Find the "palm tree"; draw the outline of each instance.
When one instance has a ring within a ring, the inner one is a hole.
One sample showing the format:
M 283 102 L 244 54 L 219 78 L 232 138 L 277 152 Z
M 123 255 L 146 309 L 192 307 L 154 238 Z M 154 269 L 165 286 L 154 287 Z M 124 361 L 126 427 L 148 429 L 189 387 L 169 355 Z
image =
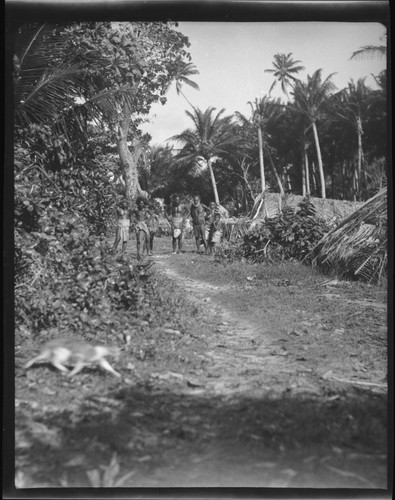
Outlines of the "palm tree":
M 361 188 L 360 184 L 361 180 L 362 165 L 363 159 L 363 152 L 362 137 L 364 133 L 362 123 L 363 115 L 367 110 L 369 99 L 371 94 L 370 90 L 365 84 L 366 78 L 359 78 L 356 84 L 352 79 L 349 83 L 348 87 L 339 93 L 337 101 L 336 112 L 338 116 L 347 122 L 352 124 L 355 128 L 357 136 L 357 167 L 355 171 L 356 189 L 356 194 L 360 200 L 361 192 Z
M 263 112 L 265 104 L 266 98 L 263 98 L 260 102 L 257 97 L 253 103 L 249 102 L 252 110 L 252 123 L 256 126 L 257 130 L 258 137 L 259 159 L 260 170 L 261 184 L 261 190 L 262 196 L 266 189 L 266 185 L 264 164 L 263 143 L 262 130 Z
M 331 79 L 334 73 L 330 74 L 323 82 L 321 78 L 322 69 L 318 69 L 312 76 L 307 75 L 307 82 L 303 83 L 299 81 L 295 85 L 293 93 L 294 98 L 294 102 L 291 107 L 308 118 L 312 127 L 316 149 L 321 188 L 321 194 L 322 198 L 326 198 L 326 190 L 321 151 L 317 128 L 317 121 L 323 118 L 325 110 L 325 106 L 332 93 L 336 88 Z
M 153 146 L 150 150 L 149 157 L 150 167 L 148 187 L 148 190 L 152 196 L 164 197 L 169 191 L 169 186 L 172 180 L 171 171 L 171 165 L 173 158 L 172 148 L 166 145 L 167 146 Z
M 194 107 L 182 91 L 182 88 L 184 84 L 197 90 L 200 90 L 198 84 L 189 78 L 190 76 L 199 74 L 199 72 L 194 64 L 185 62 L 181 60 L 177 61 L 176 77 L 175 75 L 176 85 L 176 89 L 177 95 L 181 94 L 191 107 L 194 108 Z
M 257 130 L 259 153 L 259 158 L 261 182 L 261 189 L 264 194 L 266 187 L 266 179 L 264 165 L 264 154 L 266 153 L 269 159 L 270 164 L 279 187 L 280 194 L 284 193 L 282 183 L 274 164 L 273 159 L 268 142 L 268 128 L 276 122 L 281 112 L 280 99 L 273 101 L 266 96 L 260 99 L 256 98 L 254 102 L 248 102 L 252 110 L 252 121 L 253 125 Z M 236 113 L 244 124 L 249 124 L 251 127 L 251 122 L 240 113 Z
M 215 201 L 218 205 L 220 202 L 214 172 L 212 166 L 213 160 L 217 157 L 226 157 L 235 147 L 238 141 L 234 134 L 233 123 L 233 117 L 229 116 L 222 116 L 225 110 L 220 110 L 214 117 L 215 107 L 210 107 L 203 111 L 198 108 L 194 108 L 193 112 L 186 111 L 187 116 L 191 118 L 194 124 L 194 128 L 185 130 L 179 134 L 170 138 L 170 140 L 177 141 L 185 144 L 175 157 L 175 162 L 194 166 L 198 165 L 203 161 L 209 170 Z
M 16 36 L 14 60 L 14 99 L 15 121 L 16 125 L 23 125 L 61 122 L 60 118 L 65 114 L 65 110 L 76 109 L 76 99 L 82 95 L 82 89 L 84 85 L 84 71 L 81 63 L 73 62 L 65 62 L 65 46 L 64 37 L 54 25 L 44 24 L 34 24 L 22 26 Z M 97 59 L 96 67 L 100 67 L 100 58 Z
M 297 80 L 294 75 L 300 71 L 305 69 L 305 67 L 301 65 L 297 65 L 302 61 L 292 59 L 292 53 L 285 54 L 283 53 L 279 53 L 274 56 L 274 61 L 272 64 L 274 67 L 274 69 L 265 69 L 265 72 L 273 73 L 275 79 L 269 90 L 269 96 L 276 83 L 281 83 L 281 88 L 284 93 L 289 100 L 289 96 L 287 87 L 292 86 L 297 82 Z

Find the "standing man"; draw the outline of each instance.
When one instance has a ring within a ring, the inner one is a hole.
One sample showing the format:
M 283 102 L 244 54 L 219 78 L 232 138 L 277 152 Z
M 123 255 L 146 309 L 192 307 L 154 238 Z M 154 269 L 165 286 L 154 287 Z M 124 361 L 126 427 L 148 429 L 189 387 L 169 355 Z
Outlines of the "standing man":
M 117 223 L 115 239 L 113 246 L 113 252 L 116 252 L 119 243 L 121 243 L 121 250 L 122 254 L 125 253 L 128 240 L 129 240 L 130 218 L 131 211 L 127 201 L 123 200 L 119 205 L 116 210 L 117 218 Z
M 149 254 L 149 247 L 150 233 L 147 224 L 148 219 L 152 217 L 152 213 L 146 206 L 146 202 L 144 198 L 138 197 L 136 201 L 137 203 L 137 208 L 132 213 L 132 222 L 133 222 L 136 234 L 137 254 L 137 259 L 141 261 L 142 253 L 145 249 Z
M 221 218 L 219 212 L 215 212 L 213 217 L 213 221 L 211 222 L 208 240 L 209 254 L 216 254 L 216 245 L 220 244 L 222 235 L 221 228 Z
M 209 206 L 205 216 L 205 230 L 206 240 L 209 248 L 209 234 L 212 222 L 213 222 L 215 213 L 216 211 L 216 203 L 213 201 L 209 203 Z M 204 204 L 203 207 L 205 208 Z
M 178 195 L 174 195 L 171 202 L 170 209 L 170 214 L 166 210 L 166 216 L 167 220 L 171 223 L 172 245 L 173 250 L 173 254 L 176 254 L 182 252 L 183 234 L 184 225 L 187 215 L 187 208 L 180 204 L 180 198 Z
M 153 202 L 150 207 L 152 214 L 152 216 L 147 220 L 147 224 L 149 231 L 150 236 L 149 237 L 149 248 L 148 255 L 153 255 L 153 244 L 155 236 L 159 227 L 159 209 Z
M 200 195 L 194 195 L 193 200 L 190 211 L 196 243 L 197 253 L 200 254 L 200 247 L 202 241 L 205 248 L 206 254 L 208 249 L 207 243 L 205 225 L 205 220 L 207 207 L 206 207 L 201 204 Z

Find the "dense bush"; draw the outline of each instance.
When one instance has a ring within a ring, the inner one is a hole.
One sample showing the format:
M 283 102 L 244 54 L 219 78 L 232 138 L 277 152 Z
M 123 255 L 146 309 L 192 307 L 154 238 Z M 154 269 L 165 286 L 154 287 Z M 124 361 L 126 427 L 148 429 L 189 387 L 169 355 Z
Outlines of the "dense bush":
M 52 227 L 50 231 L 29 233 L 16 230 L 15 235 L 16 247 L 19 249 L 15 264 L 16 274 L 15 291 L 15 316 L 16 326 L 23 325 L 33 333 L 51 327 L 83 333 L 89 337 L 94 335 L 99 330 L 108 330 L 116 326 L 116 315 L 112 314 L 118 310 L 134 310 L 141 294 L 141 285 L 129 263 L 124 260 L 117 261 L 110 253 L 107 241 L 103 236 L 96 236 L 88 231 L 87 226 L 77 220 L 64 222 L 61 218 L 59 224 Z M 62 233 L 58 230 L 67 226 L 67 230 Z
M 127 261 L 118 261 L 110 254 L 106 237 L 110 233 L 115 204 L 120 194 L 119 185 L 115 182 L 117 167 L 111 154 L 105 152 L 93 141 L 86 145 L 85 158 L 61 155 L 67 140 L 57 154 L 62 158 L 62 165 L 55 162 L 51 146 L 40 149 L 40 144 L 48 134 L 45 128 L 35 127 L 30 136 L 18 136 L 14 150 L 15 174 L 14 217 L 15 227 L 14 247 L 15 295 L 15 321 L 17 329 L 36 333 L 52 327 L 62 330 L 81 332 L 88 338 L 102 331 L 106 333 L 120 329 L 116 312 L 121 309 L 134 312 L 142 293 L 142 287 L 138 276 Z
M 221 261 L 229 261 L 237 259 L 246 259 L 253 262 L 291 260 L 308 261 L 310 252 L 329 229 L 325 221 L 317 218 L 313 204 L 307 198 L 300 203 L 296 213 L 292 210 L 284 210 L 280 216 L 271 219 L 267 219 L 261 224 L 255 227 L 245 235 L 242 242 L 231 243 L 227 242 L 223 243 L 219 246 L 216 258 Z

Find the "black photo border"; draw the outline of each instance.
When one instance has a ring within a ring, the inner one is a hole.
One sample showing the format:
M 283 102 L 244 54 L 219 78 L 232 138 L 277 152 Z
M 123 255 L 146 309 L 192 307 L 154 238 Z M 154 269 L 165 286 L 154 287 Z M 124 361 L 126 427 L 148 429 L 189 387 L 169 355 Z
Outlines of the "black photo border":
M 230 488 L 55 488 L 15 489 L 14 484 L 15 469 L 14 462 L 14 358 L 13 257 L 13 136 L 12 85 L 10 77 L 12 73 L 12 46 L 13 34 L 19 25 L 29 22 L 86 21 L 180 21 L 223 22 L 285 22 L 289 21 L 354 22 L 379 22 L 386 26 L 388 37 L 388 50 L 387 63 L 388 85 L 391 90 L 391 34 L 389 2 L 380 0 L 306 0 L 260 0 L 256 1 L 242 0 L 231 1 L 191 0 L 178 1 L 90 0 L 50 1 L 6 0 L 4 5 L 5 23 L 5 111 L 4 132 L 5 158 L 3 197 L 3 352 L 3 436 L 2 459 L 3 497 L 7 499 L 43 499 L 48 498 L 71 499 L 121 499 L 150 498 L 154 499 L 199 498 L 297 498 L 301 499 L 322 498 L 360 499 L 391 498 L 393 490 L 393 335 L 393 237 L 392 170 L 388 170 L 389 251 L 388 328 L 389 379 L 388 406 L 389 437 L 388 446 L 388 486 L 387 490 L 349 489 L 333 489 Z M 391 103 L 392 94 L 390 90 L 388 108 L 388 165 L 392 165 L 391 132 L 392 128 Z

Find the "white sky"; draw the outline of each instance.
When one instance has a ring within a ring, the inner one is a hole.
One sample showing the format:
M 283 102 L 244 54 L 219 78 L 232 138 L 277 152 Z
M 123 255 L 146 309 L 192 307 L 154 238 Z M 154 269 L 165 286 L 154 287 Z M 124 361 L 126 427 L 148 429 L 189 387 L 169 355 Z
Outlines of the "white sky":
M 306 69 L 297 76 L 303 80 L 321 67 L 323 80 L 331 73 L 337 73 L 331 78 L 339 89 L 346 87 L 351 78 L 356 81 L 361 77 L 366 77 L 366 85 L 377 88 L 371 74 L 377 75 L 386 65 L 385 59 L 377 59 L 350 60 L 351 54 L 364 45 L 383 45 L 386 27 L 378 23 L 306 22 L 245 22 L 180 22 L 178 29 L 189 38 L 191 45 L 189 49 L 192 59 L 200 73 L 191 78 L 200 86 L 200 92 L 185 85 L 181 89 L 194 106 L 204 110 L 211 106 L 219 110 L 225 107 L 227 115 L 239 111 L 249 117 L 250 109 L 247 103 L 268 93 L 273 80 L 273 74 L 264 72 L 265 69 L 272 68 L 273 56 L 277 53 L 292 53 L 292 58 L 300 61 Z M 150 133 L 152 138 L 151 145 L 163 143 L 170 137 L 193 125 L 185 113 L 186 109 L 192 110 L 183 97 L 177 96 L 174 83 L 167 94 L 168 102 L 164 105 L 156 104 L 152 106 L 149 122 L 141 126 L 144 131 Z M 271 94 L 273 98 L 281 97 L 285 100 L 278 83 Z

